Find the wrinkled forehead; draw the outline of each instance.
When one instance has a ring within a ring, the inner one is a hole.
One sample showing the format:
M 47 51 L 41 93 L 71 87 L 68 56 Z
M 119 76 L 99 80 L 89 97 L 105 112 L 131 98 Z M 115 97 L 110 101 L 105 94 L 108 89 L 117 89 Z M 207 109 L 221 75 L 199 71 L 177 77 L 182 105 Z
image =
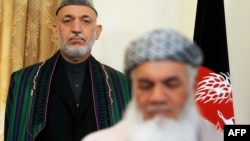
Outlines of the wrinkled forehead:
M 187 64 L 175 61 L 167 60 L 162 60 L 158 61 L 148 61 L 138 65 L 132 70 L 131 75 L 132 79 L 147 79 L 153 81 L 163 81 L 168 79 L 179 78 L 177 79 L 187 80 L 188 78 L 188 68 Z

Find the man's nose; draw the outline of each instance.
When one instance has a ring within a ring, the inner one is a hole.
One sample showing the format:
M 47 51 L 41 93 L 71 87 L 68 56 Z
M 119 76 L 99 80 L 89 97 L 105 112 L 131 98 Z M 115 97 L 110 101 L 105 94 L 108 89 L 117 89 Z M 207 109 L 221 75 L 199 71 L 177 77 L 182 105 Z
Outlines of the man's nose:
M 152 93 L 151 96 L 151 100 L 157 102 L 164 102 L 166 100 L 167 96 L 164 86 L 155 86 L 155 88 L 154 88 Z
M 75 33 L 81 33 L 82 31 L 82 26 L 80 21 L 77 20 L 73 22 L 72 28 L 72 32 Z

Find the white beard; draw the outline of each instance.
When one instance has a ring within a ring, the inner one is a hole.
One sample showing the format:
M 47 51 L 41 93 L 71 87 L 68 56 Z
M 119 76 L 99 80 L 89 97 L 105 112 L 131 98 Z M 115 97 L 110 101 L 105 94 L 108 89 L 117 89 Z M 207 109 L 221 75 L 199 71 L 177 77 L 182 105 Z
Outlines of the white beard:
M 95 32 L 89 41 L 85 46 L 80 46 L 76 48 L 71 48 L 73 47 L 68 46 L 59 33 L 59 37 L 58 40 L 60 47 L 60 48 L 63 52 L 69 56 L 74 58 L 79 57 L 81 57 L 85 55 L 91 51 L 93 46 L 95 42 L 96 34 L 96 32 Z M 79 36 L 83 38 L 82 34 L 81 36 L 80 34 Z M 73 36 L 74 36 L 74 34 L 70 35 Z M 77 44 L 76 46 L 78 46 Z
M 139 110 L 134 99 L 132 99 L 130 104 L 125 114 L 124 120 L 125 120 L 127 128 L 127 137 L 126 141 L 198 141 L 197 132 L 199 124 L 200 119 L 201 119 L 199 114 L 194 104 L 191 104 L 191 101 L 188 101 L 179 119 L 177 120 L 172 119 L 168 119 L 160 115 L 157 116 L 150 120 L 146 121 L 143 120 L 142 112 Z

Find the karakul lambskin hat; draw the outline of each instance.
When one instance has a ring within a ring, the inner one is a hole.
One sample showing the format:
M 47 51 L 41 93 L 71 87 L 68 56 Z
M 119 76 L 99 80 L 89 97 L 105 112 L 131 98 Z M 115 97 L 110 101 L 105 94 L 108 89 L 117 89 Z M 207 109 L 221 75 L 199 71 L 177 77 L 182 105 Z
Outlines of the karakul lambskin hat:
M 92 0 L 62 0 L 56 11 L 56 16 L 58 14 L 59 10 L 65 6 L 70 5 L 80 5 L 89 7 L 95 11 L 96 15 L 98 15 L 96 9 L 95 8 Z

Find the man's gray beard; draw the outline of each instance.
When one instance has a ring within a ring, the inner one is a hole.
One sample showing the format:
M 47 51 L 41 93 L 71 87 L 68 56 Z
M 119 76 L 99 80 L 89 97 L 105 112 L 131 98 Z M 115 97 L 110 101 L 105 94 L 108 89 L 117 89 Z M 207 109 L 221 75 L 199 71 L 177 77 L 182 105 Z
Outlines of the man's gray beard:
M 79 57 L 81 57 L 85 55 L 89 52 L 90 52 L 94 44 L 96 36 L 96 35 L 95 33 L 87 44 L 86 46 L 80 46 L 75 48 L 69 47 L 62 39 L 60 35 L 58 39 L 60 47 L 60 48 L 64 53 L 70 57 L 74 58 Z
M 197 141 L 198 136 L 197 133 L 198 128 L 200 119 L 200 116 L 194 104 L 189 100 L 185 106 L 185 107 L 179 119 L 178 120 L 168 119 L 164 117 L 161 115 L 155 116 L 153 119 L 146 121 L 143 120 L 142 112 L 139 110 L 134 99 L 132 99 L 131 102 L 128 107 L 124 118 L 127 128 L 126 127 L 127 137 L 126 141 L 181 141 Z

